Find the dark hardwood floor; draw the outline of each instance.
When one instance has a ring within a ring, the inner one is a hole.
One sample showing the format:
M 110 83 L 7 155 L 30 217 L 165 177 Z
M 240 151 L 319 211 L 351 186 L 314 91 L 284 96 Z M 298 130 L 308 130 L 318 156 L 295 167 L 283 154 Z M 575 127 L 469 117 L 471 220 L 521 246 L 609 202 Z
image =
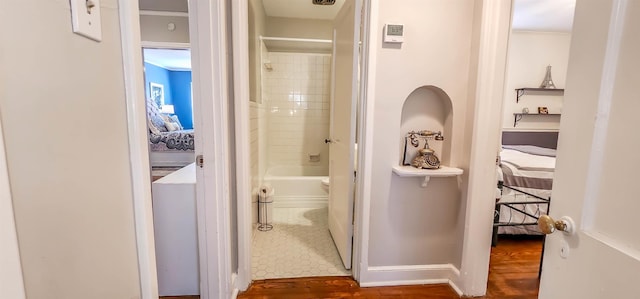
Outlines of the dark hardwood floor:
M 439 299 L 460 298 L 448 285 L 423 285 L 361 288 L 351 277 L 311 277 L 307 278 L 277 279 L 254 281 L 248 290 L 240 294 L 237 298 L 245 299 L 262 298 L 281 298 L 285 299 L 294 298 L 417 298 Z M 538 287 L 538 275 L 542 244 L 542 237 L 501 237 L 497 246 L 492 248 L 487 295 L 479 298 L 490 299 L 537 299 Z M 161 297 L 168 299 L 198 299 L 197 295 L 184 297 Z

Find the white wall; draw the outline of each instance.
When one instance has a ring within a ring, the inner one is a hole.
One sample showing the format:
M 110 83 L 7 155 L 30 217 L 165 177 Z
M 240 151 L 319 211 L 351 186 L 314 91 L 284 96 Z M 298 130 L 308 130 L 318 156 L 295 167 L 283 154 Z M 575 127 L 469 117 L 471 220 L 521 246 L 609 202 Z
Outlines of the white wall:
M 127 130 L 127 123 L 117 0 L 101 1 L 103 41 L 99 43 L 72 33 L 69 1 L 34 1 L 3 1 L 0 11 L 0 34 L 3 38 L 0 74 L 0 110 L 6 145 L 6 152 L 26 294 L 28 298 L 140 298 L 140 290 L 135 238 Z
M 550 95 L 528 94 L 521 97 L 519 103 L 516 103 L 516 88 L 529 87 L 539 87 L 545 77 L 547 65 L 552 65 L 552 78 L 557 89 L 565 87 L 571 35 L 567 33 L 525 32 L 513 31 L 510 36 L 508 54 L 503 111 L 503 130 L 558 130 L 560 117 L 556 116 L 540 117 L 531 116 L 523 118 L 514 129 L 514 113 L 521 113 L 524 107 L 528 108 L 530 113 L 538 113 L 538 107 L 547 107 L 550 113 L 562 113 L 563 95 Z
M 329 80 L 331 56 L 326 54 L 285 53 L 271 52 L 268 57 L 273 67 L 273 71 L 265 71 L 265 81 L 264 88 L 268 98 L 268 166 L 281 165 L 308 165 L 328 167 L 329 148 L 323 141 L 329 137 L 329 122 L 330 104 L 329 100 L 330 84 Z M 320 162 L 310 162 L 308 154 L 320 154 Z
M 392 173 L 391 166 L 397 165 L 401 154 L 399 148 L 401 116 L 404 100 L 418 87 L 432 85 L 440 88 L 451 98 L 453 115 L 451 132 L 445 137 L 451 140 L 450 165 L 465 168 L 463 147 L 465 134 L 470 134 L 465 128 L 468 93 L 473 13 L 475 1 L 468 0 L 446 1 L 403 0 L 399 1 L 378 1 L 378 24 L 372 24 L 372 35 L 378 35 L 386 22 L 398 22 L 405 25 L 405 41 L 401 46 L 381 44 L 375 45 L 377 53 L 375 81 L 371 83 L 375 89 L 374 108 L 371 199 L 368 263 L 373 267 L 395 267 L 413 265 L 451 264 L 460 268 L 463 222 L 460 182 L 454 178 L 432 178 L 427 188 L 421 188 L 419 178 L 400 178 Z
M 271 17 L 267 17 L 266 22 L 266 35 L 270 37 L 308 38 L 313 39 L 326 39 L 331 40 L 333 36 L 333 25 L 332 21 L 324 20 L 305 19 L 293 18 Z
M 189 43 L 189 24 L 188 17 L 166 16 L 158 16 L 140 15 L 141 37 L 142 41 L 165 42 L 185 43 Z M 172 31 L 168 30 L 168 26 L 169 22 L 175 24 L 175 30 Z

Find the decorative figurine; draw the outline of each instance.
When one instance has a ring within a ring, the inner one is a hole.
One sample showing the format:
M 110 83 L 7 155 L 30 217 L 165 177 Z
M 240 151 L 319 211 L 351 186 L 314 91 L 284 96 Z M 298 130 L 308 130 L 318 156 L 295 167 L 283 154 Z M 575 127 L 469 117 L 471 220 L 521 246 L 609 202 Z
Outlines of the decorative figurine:
M 552 79 L 551 74 L 551 67 L 549 64 L 546 69 L 546 73 L 545 77 L 540 86 L 540 88 L 551 89 L 555 89 L 556 87 Z

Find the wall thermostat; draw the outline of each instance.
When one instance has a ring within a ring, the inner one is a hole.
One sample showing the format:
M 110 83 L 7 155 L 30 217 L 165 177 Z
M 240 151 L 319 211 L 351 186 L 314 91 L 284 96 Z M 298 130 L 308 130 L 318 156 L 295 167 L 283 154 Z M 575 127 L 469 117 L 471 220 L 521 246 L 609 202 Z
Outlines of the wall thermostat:
M 404 25 L 400 24 L 385 24 L 384 31 L 384 42 L 389 43 L 402 43 L 404 40 L 403 29 Z

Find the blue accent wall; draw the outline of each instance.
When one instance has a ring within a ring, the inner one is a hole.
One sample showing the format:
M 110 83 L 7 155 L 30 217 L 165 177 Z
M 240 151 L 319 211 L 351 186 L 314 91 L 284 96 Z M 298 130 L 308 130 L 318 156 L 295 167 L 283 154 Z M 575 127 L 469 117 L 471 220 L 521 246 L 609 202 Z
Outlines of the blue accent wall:
M 185 129 L 193 129 L 191 93 L 191 84 L 192 80 L 191 71 L 171 71 L 145 62 L 145 85 L 146 97 L 150 99 L 150 82 L 162 84 L 164 87 L 165 104 L 169 104 L 174 105 L 175 114 L 178 118 Z
M 192 78 L 191 71 L 170 71 L 169 75 L 172 87 L 172 98 L 175 110 L 175 113 L 178 117 L 181 123 L 185 129 L 193 129 L 192 109 L 193 110 L 191 99 L 191 86 Z
M 164 92 L 165 104 L 172 104 L 172 88 L 170 80 L 170 71 L 166 69 L 148 63 L 144 63 L 145 71 L 145 92 L 147 98 L 151 98 L 150 93 L 150 82 L 161 84 L 164 86 Z

